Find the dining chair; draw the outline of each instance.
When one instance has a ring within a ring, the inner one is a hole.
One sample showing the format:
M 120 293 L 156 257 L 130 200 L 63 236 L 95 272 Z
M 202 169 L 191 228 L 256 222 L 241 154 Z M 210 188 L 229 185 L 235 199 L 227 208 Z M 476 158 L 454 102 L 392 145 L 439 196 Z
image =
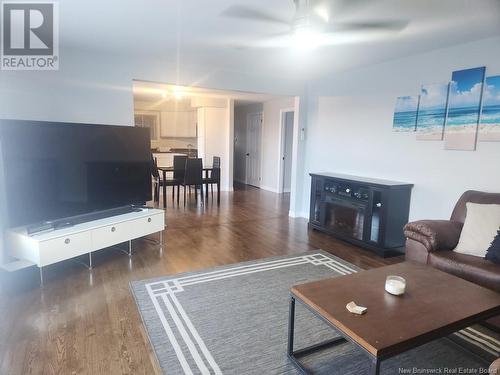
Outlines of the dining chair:
M 175 155 L 173 159 L 173 177 L 164 181 L 164 182 L 167 187 L 170 186 L 172 187 L 172 202 L 174 202 L 175 196 L 175 187 L 177 187 L 177 195 L 178 193 L 177 201 L 178 205 L 179 203 L 180 185 L 183 183 L 185 172 L 187 156 L 185 155 Z M 164 195 L 164 205 L 166 208 L 166 198 Z
M 201 194 L 201 199 L 203 203 L 203 183 L 202 172 L 203 174 L 202 159 L 200 158 L 187 158 L 186 163 L 185 172 L 183 181 L 181 185 L 183 186 L 184 190 L 184 207 L 186 204 L 186 189 L 194 185 L 195 191 L 195 198 L 197 202 L 198 196 L 198 187 L 200 188 Z
M 206 192 L 206 197 L 208 200 L 208 187 L 210 184 L 212 198 L 213 200 L 213 184 L 217 185 L 217 203 L 220 204 L 220 183 L 221 175 L 220 171 L 221 163 L 220 157 L 215 156 L 213 157 L 212 170 L 210 171 L 210 175 L 203 179 L 203 183 L 205 184 Z
M 152 175 L 153 191 L 153 202 L 156 208 L 159 204 L 160 193 L 161 181 L 161 177 L 158 169 L 156 157 L 155 159 L 151 154 L 151 171 Z

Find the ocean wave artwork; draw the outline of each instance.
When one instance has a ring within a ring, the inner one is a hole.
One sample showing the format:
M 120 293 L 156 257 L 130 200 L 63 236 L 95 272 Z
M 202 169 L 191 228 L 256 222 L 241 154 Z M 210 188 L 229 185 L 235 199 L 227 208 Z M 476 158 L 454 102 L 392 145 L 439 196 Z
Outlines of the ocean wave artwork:
M 443 140 L 444 129 L 446 118 L 448 99 L 449 83 L 438 83 L 436 84 L 431 84 L 423 85 L 421 89 L 420 100 L 417 119 L 417 140 Z
M 485 71 L 485 67 L 469 69 L 453 72 L 449 90 L 449 102 L 445 130 L 445 149 L 450 150 L 475 150 L 476 146 L 478 127 L 480 114 L 482 93 Z
M 479 141 L 500 141 L 500 76 L 494 76 L 492 77 L 487 77 L 485 81 L 483 96 L 482 111 L 479 128 L 479 135 L 478 137 Z
M 419 95 L 415 96 L 403 96 L 397 98 L 394 112 L 393 121 L 393 131 L 402 132 L 414 132 L 416 128 L 417 115 L 419 102 Z

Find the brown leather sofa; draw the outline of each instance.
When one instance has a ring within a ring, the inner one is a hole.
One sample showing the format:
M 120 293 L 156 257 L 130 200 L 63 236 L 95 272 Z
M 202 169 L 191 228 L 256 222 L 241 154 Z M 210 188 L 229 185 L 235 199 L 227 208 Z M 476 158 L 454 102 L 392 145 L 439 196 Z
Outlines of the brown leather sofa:
M 488 288 L 500 292 L 500 266 L 482 258 L 474 256 L 456 253 L 451 250 L 457 246 L 466 215 L 466 202 L 486 204 L 500 204 L 500 193 L 488 193 L 476 191 L 466 191 L 458 201 L 449 220 L 424 220 L 408 223 L 404 228 L 404 233 L 407 239 L 406 244 L 406 259 L 426 264 Z M 500 328 L 500 317 L 496 317 L 488 322 Z
M 500 358 L 498 359 L 492 363 L 492 364 L 489 368 L 489 374 L 495 374 L 500 375 Z

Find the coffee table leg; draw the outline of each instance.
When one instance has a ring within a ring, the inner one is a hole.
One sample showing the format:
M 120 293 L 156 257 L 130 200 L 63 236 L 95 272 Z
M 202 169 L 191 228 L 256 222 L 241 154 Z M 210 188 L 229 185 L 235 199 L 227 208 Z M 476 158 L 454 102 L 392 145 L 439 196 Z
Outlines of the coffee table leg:
M 294 334 L 295 306 L 295 299 L 294 297 L 290 297 L 289 308 L 289 313 L 288 334 L 288 355 L 291 356 L 293 355 L 294 338 Z
M 369 372 L 370 375 L 379 375 L 380 371 L 380 360 L 377 358 L 372 358 Z
M 296 299 L 292 296 L 290 296 L 289 309 L 288 336 L 287 354 L 289 359 L 294 365 L 301 373 L 306 375 L 308 374 L 307 370 L 303 367 L 298 358 L 298 357 L 313 353 L 328 347 L 331 347 L 346 342 L 346 339 L 343 337 L 338 337 L 304 348 L 294 351 L 294 340 L 295 318 L 295 309 Z

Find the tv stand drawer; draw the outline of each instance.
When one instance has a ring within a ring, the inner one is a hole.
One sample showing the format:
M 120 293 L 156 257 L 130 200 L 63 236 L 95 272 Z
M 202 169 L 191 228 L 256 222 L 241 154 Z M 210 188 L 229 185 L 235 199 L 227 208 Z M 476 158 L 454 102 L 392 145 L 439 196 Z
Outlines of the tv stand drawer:
M 92 248 L 92 242 L 90 232 L 81 232 L 62 237 L 55 238 L 47 241 L 39 242 L 39 265 L 43 266 L 51 264 L 88 253 Z
M 115 245 L 150 234 L 164 230 L 164 224 L 163 213 L 161 214 L 157 214 L 111 225 L 95 229 L 92 232 L 92 243 L 94 251 Z
M 92 238 L 93 251 L 116 245 L 120 243 L 125 242 L 131 239 L 130 235 L 130 231 L 132 228 L 132 222 L 122 222 L 99 228 L 92 230 L 91 234 Z
M 135 221 L 131 222 L 130 235 L 134 238 L 138 238 L 154 233 L 162 231 L 165 229 L 165 225 L 164 214 L 163 213 L 159 214 L 156 214 L 146 217 L 134 220 Z

